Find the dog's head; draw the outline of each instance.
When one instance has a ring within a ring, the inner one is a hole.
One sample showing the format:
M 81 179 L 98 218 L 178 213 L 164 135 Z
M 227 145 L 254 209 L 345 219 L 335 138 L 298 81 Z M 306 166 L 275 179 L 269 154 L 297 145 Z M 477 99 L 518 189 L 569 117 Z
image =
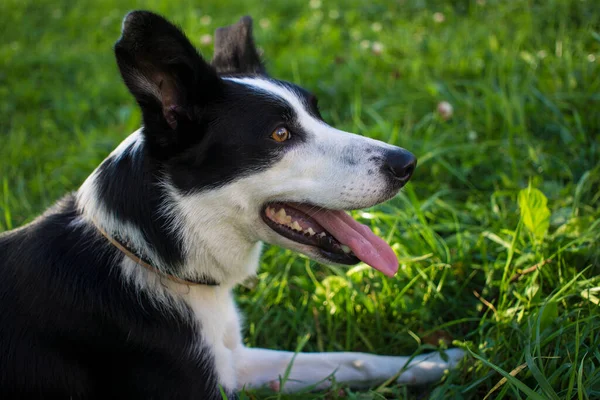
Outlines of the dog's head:
M 181 240 L 185 260 L 198 263 L 216 262 L 226 269 L 229 264 L 244 262 L 244 251 L 253 252 L 256 243 L 264 241 L 294 250 L 320 261 L 339 264 L 354 264 L 362 260 L 390 276 L 397 270 L 397 261 L 393 251 L 366 227 L 354 221 L 344 210 L 365 208 L 390 199 L 410 179 L 416 164 L 414 156 L 406 150 L 331 127 L 321 117 L 315 96 L 299 86 L 268 77 L 253 42 L 250 20 L 247 16 L 234 25 L 216 31 L 214 60 L 210 64 L 202 58 L 181 31 L 163 18 L 153 13 L 136 11 L 125 16 L 122 36 L 115 46 L 117 61 L 125 83 L 141 107 L 143 118 L 142 138 L 145 156 L 153 160 L 161 184 L 156 190 L 164 191 L 162 213 L 171 213 L 172 228 Z

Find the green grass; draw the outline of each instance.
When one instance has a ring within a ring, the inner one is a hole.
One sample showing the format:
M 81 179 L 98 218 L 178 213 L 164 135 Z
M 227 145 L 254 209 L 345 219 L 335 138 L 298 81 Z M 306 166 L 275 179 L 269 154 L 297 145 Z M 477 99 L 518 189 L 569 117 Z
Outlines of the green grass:
M 200 37 L 249 13 L 255 17 L 255 33 L 272 75 L 299 83 L 318 93 L 325 118 L 335 126 L 403 146 L 419 156 L 419 166 L 411 183 L 392 201 L 357 215 L 391 243 L 401 261 L 400 273 L 391 280 L 362 265 L 349 270 L 321 265 L 273 246 L 265 251 L 258 278 L 238 290 L 238 302 L 247 316 L 246 344 L 292 350 L 304 343 L 302 351 L 366 351 L 384 354 L 411 354 L 439 346 L 434 336 L 444 335 L 472 353 L 467 362 L 436 385 L 417 389 L 390 385 L 359 393 L 336 386 L 329 392 L 285 396 L 263 391 L 244 393 L 247 398 L 333 399 L 430 398 L 482 399 L 491 392 L 490 398 L 591 399 L 600 397 L 600 33 L 600 7 L 595 0 L 501 1 L 273 1 L 175 1 L 146 1 L 143 7 L 163 13 L 181 25 L 208 58 L 211 45 L 201 45 Z M 16 227 L 34 218 L 67 190 L 75 190 L 96 165 L 139 124 L 140 115 L 119 77 L 111 47 L 119 34 L 122 15 L 140 4 L 115 0 L 92 2 L 2 0 L 0 10 L 0 231 Z M 454 117 L 446 122 L 435 113 L 437 103 L 446 100 L 454 106 Z M 384 46 L 379 55 L 372 51 L 374 41 Z M 434 22 L 434 12 L 443 13 L 444 22 Z

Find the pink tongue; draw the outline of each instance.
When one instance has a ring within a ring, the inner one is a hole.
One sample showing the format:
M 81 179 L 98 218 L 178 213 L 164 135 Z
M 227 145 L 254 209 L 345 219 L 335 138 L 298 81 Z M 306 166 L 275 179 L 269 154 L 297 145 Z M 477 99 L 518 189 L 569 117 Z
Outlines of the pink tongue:
M 388 244 L 382 239 L 377 236 L 366 226 L 355 221 L 350 215 L 343 211 L 337 211 L 321 209 L 316 211 L 313 207 L 306 207 L 302 205 L 293 205 L 313 218 L 334 237 L 341 243 L 348 246 L 352 251 L 360 260 L 378 270 L 388 276 L 394 276 L 398 269 L 398 261 L 394 252 Z

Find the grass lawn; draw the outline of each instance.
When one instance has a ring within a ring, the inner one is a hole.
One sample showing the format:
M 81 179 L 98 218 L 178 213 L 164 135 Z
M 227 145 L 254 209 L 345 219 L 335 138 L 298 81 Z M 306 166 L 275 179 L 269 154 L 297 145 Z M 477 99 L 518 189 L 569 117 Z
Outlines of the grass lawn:
M 334 126 L 406 147 L 420 159 L 412 182 L 393 201 L 355 214 L 391 243 L 402 263 L 398 275 L 391 279 L 363 265 L 348 269 L 321 265 L 280 248 L 267 247 L 257 279 L 237 291 L 240 306 L 247 316 L 245 339 L 248 345 L 302 351 L 365 351 L 383 354 L 410 354 L 451 346 L 468 348 L 469 360 L 432 387 L 412 388 L 384 385 L 360 393 L 336 385 L 327 393 L 304 393 L 291 396 L 264 391 L 243 392 L 242 398 L 337 399 L 425 398 L 482 399 L 488 394 L 496 399 L 600 399 L 600 4 L 594 0 L 502 1 L 350 0 L 148 1 L 143 4 L 119 0 L 94 1 L 2 0 L 0 4 L 0 231 L 14 228 L 34 218 L 66 191 L 75 190 L 100 161 L 140 123 L 140 115 L 118 74 L 112 51 L 125 11 L 142 7 L 158 11 L 180 24 L 209 59 L 213 51 L 206 35 L 248 13 L 255 18 L 255 34 L 273 76 L 302 84 L 318 94 L 325 119 Z M 451 102 L 455 112 L 447 121 L 435 112 L 439 101 Z

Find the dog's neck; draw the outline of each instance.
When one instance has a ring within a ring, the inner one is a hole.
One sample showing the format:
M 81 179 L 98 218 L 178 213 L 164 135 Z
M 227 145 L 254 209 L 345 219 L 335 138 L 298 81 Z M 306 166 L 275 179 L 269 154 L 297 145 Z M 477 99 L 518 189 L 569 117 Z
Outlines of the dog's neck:
M 235 227 L 239 217 L 238 210 L 223 207 L 223 199 L 219 197 L 218 191 L 206 194 L 182 195 L 153 167 L 144 148 L 144 139 L 140 131 L 136 131 L 117 147 L 87 179 L 77 193 L 77 204 L 83 218 L 129 243 L 132 250 L 160 271 L 184 280 L 195 281 L 212 280 L 221 286 L 230 287 L 241 282 L 257 271 L 262 243 Z M 140 278 L 145 275 L 140 266 Z

